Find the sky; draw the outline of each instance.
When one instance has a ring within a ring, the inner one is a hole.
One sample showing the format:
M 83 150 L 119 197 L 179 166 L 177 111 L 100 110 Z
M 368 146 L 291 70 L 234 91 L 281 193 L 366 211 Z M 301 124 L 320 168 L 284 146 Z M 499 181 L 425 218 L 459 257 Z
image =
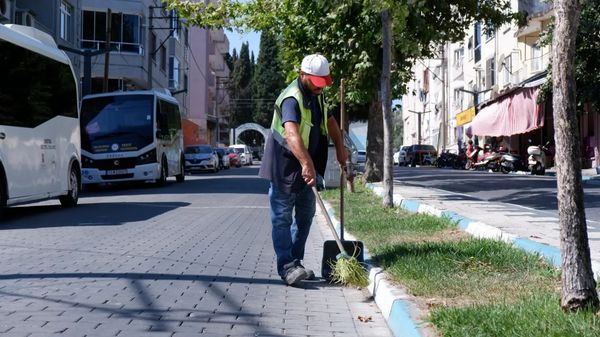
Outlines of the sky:
M 254 52 L 255 62 L 258 57 L 260 40 L 260 32 L 253 32 L 241 34 L 234 32 L 224 31 L 229 40 L 229 51 L 231 55 L 234 49 L 236 49 L 238 55 L 239 55 L 242 43 L 247 42 L 249 43 L 249 47 L 250 53 Z

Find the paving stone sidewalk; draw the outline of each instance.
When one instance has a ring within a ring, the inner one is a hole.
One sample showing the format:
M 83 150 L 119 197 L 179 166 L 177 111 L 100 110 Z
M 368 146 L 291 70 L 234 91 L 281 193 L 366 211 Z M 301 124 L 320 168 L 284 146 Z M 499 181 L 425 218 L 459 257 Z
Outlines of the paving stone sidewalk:
M 217 195 L 179 191 L 169 194 L 173 186 L 154 193 L 147 189 L 134 197 L 101 195 L 82 198 L 78 208 L 65 210 L 50 206 L 34 207 L 0 225 L 0 335 L 5 336 L 188 336 L 391 336 L 383 317 L 366 291 L 345 288 L 320 281 L 306 282 L 299 288 L 284 285 L 277 274 L 271 241 L 267 197 L 263 194 L 222 193 Z M 319 213 L 309 239 L 305 264 L 319 274 L 323 241 L 330 238 L 323 216 Z M 372 318 L 372 322 L 364 323 L 356 319 L 359 315 Z

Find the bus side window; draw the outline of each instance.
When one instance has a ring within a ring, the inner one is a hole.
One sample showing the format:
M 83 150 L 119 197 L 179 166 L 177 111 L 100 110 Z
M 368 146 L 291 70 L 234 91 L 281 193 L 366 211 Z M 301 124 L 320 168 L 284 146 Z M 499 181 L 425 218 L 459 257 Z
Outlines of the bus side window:
M 171 139 L 175 137 L 176 137 L 177 133 L 181 128 L 181 120 L 178 107 L 176 104 L 168 103 L 169 107 L 169 135 Z
M 165 104 L 162 100 L 157 100 L 157 104 L 156 108 L 157 112 L 157 132 L 160 139 L 164 139 L 168 137 L 169 132 L 168 127 L 169 129 L 168 116 L 168 110 Z

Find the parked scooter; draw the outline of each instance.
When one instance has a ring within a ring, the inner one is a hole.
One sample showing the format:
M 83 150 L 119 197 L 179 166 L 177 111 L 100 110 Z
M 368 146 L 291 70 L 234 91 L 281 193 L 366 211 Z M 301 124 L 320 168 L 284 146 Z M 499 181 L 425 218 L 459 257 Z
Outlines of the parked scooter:
M 483 160 L 483 153 L 482 148 L 476 145 L 474 145 L 472 150 L 470 152 L 467 148 L 466 157 L 465 169 L 469 170 L 475 168 L 475 164 L 480 161 Z
M 530 146 L 526 149 L 529 156 L 528 159 L 528 169 L 532 175 L 544 175 L 546 166 L 546 154 L 548 151 L 548 146 L 551 142 L 548 142 L 544 145 L 540 145 Z
M 492 150 L 490 144 L 485 144 L 484 149 L 483 158 L 482 158 L 472 166 L 476 169 L 491 170 L 494 172 L 498 172 L 500 169 L 500 160 L 502 156 L 501 154 L 497 152 Z
M 500 162 L 500 169 L 502 173 L 516 172 L 516 171 L 520 170 L 522 165 L 521 158 L 519 155 L 510 153 L 503 153 Z

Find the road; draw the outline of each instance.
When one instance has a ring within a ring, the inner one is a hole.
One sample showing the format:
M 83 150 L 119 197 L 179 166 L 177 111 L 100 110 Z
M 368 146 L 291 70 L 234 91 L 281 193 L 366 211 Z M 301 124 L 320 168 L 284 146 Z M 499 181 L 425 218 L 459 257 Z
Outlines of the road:
M 391 336 L 385 320 L 367 292 L 331 285 L 322 280 L 305 282 L 299 287 L 286 287 L 277 274 L 271 240 L 266 181 L 257 178 L 258 166 L 252 166 L 190 176 L 181 185 L 170 179 L 166 187 L 143 185 L 100 189 L 82 194 L 79 205 L 71 209 L 61 209 L 57 200 L 8 209 L 0 227 L 0 332 L 10 336 L 47 337 L 55 332 L 60 336 L 290 336 Z M 319 274 L 323 240 L 328 239 L 324 219 L 317 217 L 309 239 L 304 264 Z M 372 317 L 373 321 L 367 324 L 357 321 L 359 315 Z
M 439 189 L 477 200 L 510 204 L 538 211 L 543 215 L 551 215 L 557 218 L 556 177 L 550 176 L 537 176 L 510 174 L 495 173 L 480 171 L 441 169 L 430 167 L 395 167 L 394 174 L 395 179 L 405 184 Z M 589 223 L 600 225 L 600 185 L 594 181 L 585 181 L 584 186 L 586 216 Z

